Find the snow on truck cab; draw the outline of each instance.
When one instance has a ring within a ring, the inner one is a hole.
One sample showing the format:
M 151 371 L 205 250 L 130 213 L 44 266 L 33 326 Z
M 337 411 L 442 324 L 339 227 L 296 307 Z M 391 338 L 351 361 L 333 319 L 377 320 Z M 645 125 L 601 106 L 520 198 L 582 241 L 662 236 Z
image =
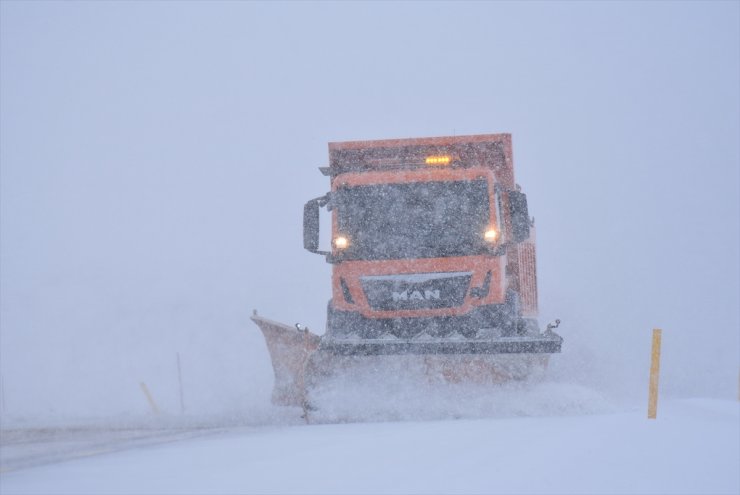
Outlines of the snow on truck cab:
M 304 247 L 310 252 L 323 254 L 332 266 L 332 296 L 328 306 L 326 333 L 321 337 L 253 315 L 266 337 L 276 375 L 275 401 L 283 404 L 303 400 L 316 375 L 345 367 L 336 363 L 341 357 L 366 358 L 399 355 L 449 357 L 452 368 L 468 367 L 473 362 L 480 373 L 482 360 L 488 363 L 483 372 L 501 376 L 501 362 L 520 356 L 522 362 L 546 363 L 548 354 L 560 352 L 562 339 L 549 328 L 541 333 L 537 321 L 537 292 L 534 225 L 528 213 L 527 200 L 514 179 L 510 134 L 485 135 L 329 143 L 329 166 L 320 170 L 330 178 L 331 192 L 304 205 Z M 322 206 L 331 212 L 331 251 L 319 251 L 319 219 Z

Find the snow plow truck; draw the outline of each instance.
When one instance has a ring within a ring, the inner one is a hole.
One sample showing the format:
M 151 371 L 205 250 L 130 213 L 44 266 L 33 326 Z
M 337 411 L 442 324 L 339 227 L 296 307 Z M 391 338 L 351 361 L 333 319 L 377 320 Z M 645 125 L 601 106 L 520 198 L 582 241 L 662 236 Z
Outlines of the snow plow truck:
M 276 376 L 272 398 L 274 404 L 302 406 L 306 412 L 318 407 L 313 396 L 332 377 L 348 375 L 354 365 L 377 371 L 391 362 L 402 363 L 394 372 L 402 374 L 411 362 L 421 367 L 430 379 L 452 382 L 497 383 L 528 378 L 534 370 L 546 368 L 550 354 L 561 352 L 562 338 L 553 331 L 559 320 L 541 331 L 538 320 L 534 222 L 529 215 L 526 197 L 514 180 L 511 134 L 483 135 L 329 143 L 329 166 L 319 168 L 330 180 L 330 192 L 305 204 L 303 223 L 304 249 L 323 256 L 332 266 L 332 296 L 328 306 L 325 334 L 319 336 L 298 325 L 286 325 L 254 313 L 252 319 L 263 332 Z M 331 249 L 320 251 L 319 219 L 321 207 L 331 212 Z

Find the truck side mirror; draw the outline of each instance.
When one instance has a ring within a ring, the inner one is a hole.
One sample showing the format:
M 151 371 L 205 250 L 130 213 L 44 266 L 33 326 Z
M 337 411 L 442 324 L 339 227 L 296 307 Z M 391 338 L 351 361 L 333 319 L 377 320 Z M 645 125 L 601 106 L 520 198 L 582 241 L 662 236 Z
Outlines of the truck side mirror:
M 526 194 L 516 191 L 509 191 L 508 195 L 514 241 L 518 243 L 528 239 L 530 235 L 530 220 L 528 210 Z
M 304 248 L 312 253 L 323 254 L 330 254 L 327 252 L 319 251 L 319 244 L 320 238 L 319 234 L 320 226 L 320 208 L 329 204 L 329 194 L 322 197 L 313 199 L 309 201 L 304 205 L 303 228 L 303 238 Z
M 318 199 L 309 200 L 304 206 L 303 227 L 303 243 L 305 249 L 313 253 L 317 253 L 319 246 L 319 220 L 320 216 L 319 209 L 320 208 Z

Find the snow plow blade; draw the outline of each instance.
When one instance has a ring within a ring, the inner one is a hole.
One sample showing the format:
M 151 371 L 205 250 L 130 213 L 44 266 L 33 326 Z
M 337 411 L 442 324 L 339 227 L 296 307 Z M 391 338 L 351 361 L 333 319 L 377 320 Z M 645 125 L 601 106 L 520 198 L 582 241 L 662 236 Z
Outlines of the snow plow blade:
M 543 334 L 531 333 L 519 336 L 490 336 L 486 338 L 468 338 L 458 335 L 437 339 L 400 339 L 396 338 L 360 339 L 339 339 L 314 334 L 298 325 L 292 326 L 261 317 L 255 312 L 251 318 L 262 332 L 270 354 L 275 380 L 271 401 L 277 405 L 306 407 L 308 390 L 316 388 L 326 377 L 347 372 L 350 368 L 363 363 L 376 363 L 370 368 L 385 367 L 398 362 L 385 360 L 392 359 L 404 364 L 399 370 L 416 361 L 402 361 L 410 359 L 419 359 L 429 376 L 444 376 L 449 382 L 502 382 L 512 379 L 523 379 L 530 375 L 533 369 L 546 367 L 549 354 L 560 352 L 563 339 L 549 328 Z
M 275 383 L 272 395 L 272 402 L 277 405 L 294 406 L 302 406 L 304 398 L 304 369 L 309 356 L 315 352 L 319 345 L 320 337 L 305 329 L 300 329 L 296 326 L 291 326 L 261 317 L 255 311 L 251 318 L 258 326 L 262 332 L 269 351 L 275 378 Z

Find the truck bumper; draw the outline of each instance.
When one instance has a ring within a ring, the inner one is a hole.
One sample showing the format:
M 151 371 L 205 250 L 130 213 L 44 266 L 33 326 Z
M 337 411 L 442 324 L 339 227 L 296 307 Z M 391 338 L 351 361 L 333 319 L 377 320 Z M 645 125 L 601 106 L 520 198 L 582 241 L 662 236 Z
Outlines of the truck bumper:
M 560 352 L 563 339 L 552 331 L 540 332 L 536 320 L 519 318 L 510 304 L 478 307 L 475 311 L 465 315 L 453 317 L 378 319 L 366 318 L 355 312 L 337 311 L 329 304 L 327 331 L 321 340 L 320 349 L 335 355 L 442 355 L 529 354 L 548 354 Z
M 394 355 L 398 354 L 431 355 L 468 354 L 472 355 L 489 354 L 548 354 L 560 352 L 563 338 L 551 331 L 548 335 L 504 337 L 500 337 L 489 339 L 442 339 L 436 340 L 376 339 L 344 339 L 322 338 L 319 348 L 332 354 L 339 355 Z

